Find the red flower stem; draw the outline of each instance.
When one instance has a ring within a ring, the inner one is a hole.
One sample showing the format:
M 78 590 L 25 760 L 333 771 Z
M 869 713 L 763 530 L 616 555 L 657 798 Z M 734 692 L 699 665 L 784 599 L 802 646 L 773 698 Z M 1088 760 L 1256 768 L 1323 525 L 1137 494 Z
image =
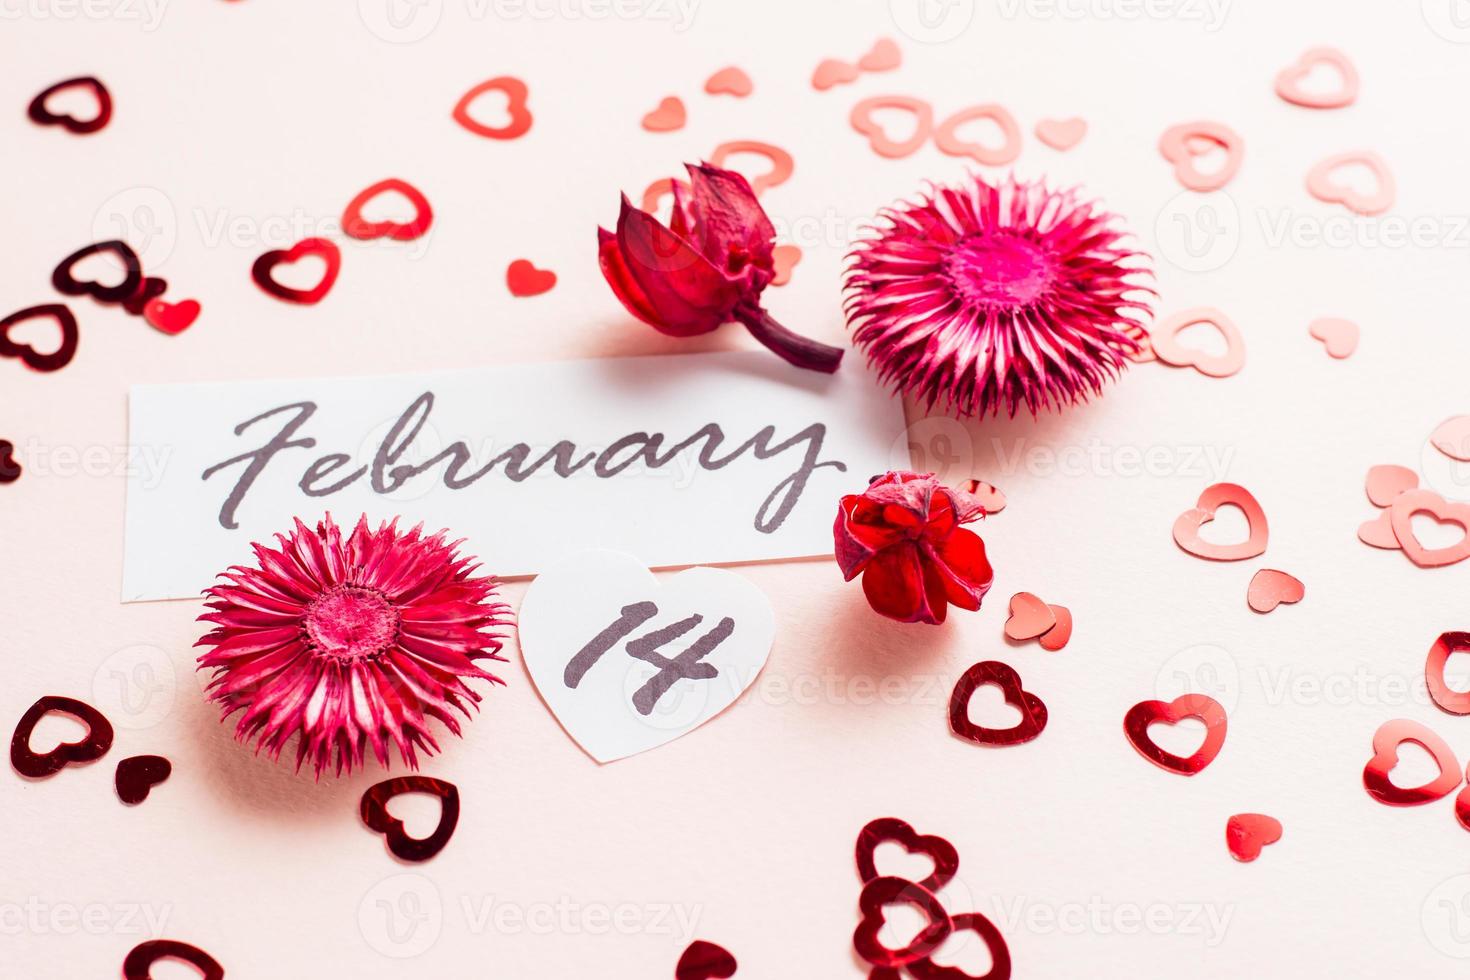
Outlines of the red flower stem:
M 758 341 L 788 362 L 800 368 L 833 374 L 838 368 L 844 353 L 842 349 L 820 343 L 792 332 L 773 319 L 763 308 L 752 304 L 739 306 L 733 314 Z

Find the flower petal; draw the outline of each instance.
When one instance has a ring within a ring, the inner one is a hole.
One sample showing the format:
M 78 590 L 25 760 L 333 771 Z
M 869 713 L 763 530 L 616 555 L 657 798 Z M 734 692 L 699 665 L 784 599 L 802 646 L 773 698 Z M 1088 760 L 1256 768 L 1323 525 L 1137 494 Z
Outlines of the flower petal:
M 618 223 L 617 239 L 626 269 L 641 288 L 658 320 L 651 324 L 663 332 L 677 336 L 691 336 L 712 331 L 728 320 L 741 295 L 739 289 L 694 248 L 646 213 L 636 208 L 624 197 Z

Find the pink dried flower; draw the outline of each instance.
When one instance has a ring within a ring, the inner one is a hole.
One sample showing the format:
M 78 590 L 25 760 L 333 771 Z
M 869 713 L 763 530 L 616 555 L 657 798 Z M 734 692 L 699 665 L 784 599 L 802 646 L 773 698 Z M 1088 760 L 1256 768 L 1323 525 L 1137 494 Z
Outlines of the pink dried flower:
M 937 187 L 929 195 L 882 210 L 874 235 L 856 244 L 849 255 L 846 307 L 856 342 L 864 348 L 883 380 L 933 406 L 940 400 L 963 415 L 998 413 L 1002 405 L 1011 416 L 1022 403 L 1032 412 L 1083 401 L 1124 368 L 1138 346 L 1152 292 L 1137 279 L 1149 277 L 1148 255 L 1125 246 L 1115 217 L 1073 191 L 1053 192 L 1042 182 L 1017 182 L 1013 177 L 995 185 L 976 175 L 963 187 Z
M 445 532 L 422 537 L 420 526 L 403 533 L 393 521 L 371 531 L 364 515 L 346 540 L 329 515 L 312 531 L 298 519 L 290 536 L 278 534 L 279 551 L 254 543 L 258 567 L 234 566 L 219 577 L 228 580 L 207 590 L 209 612 L 198 618 L 216 626 L 195 645 L 213 648 L 199 657 L 199 669 L 214 668 L 208 696 L 223 707 L 223 718 L 241 710 L 235 737 L 278 759 L 289 738 L 298 734 L 296 766 L 310 758 L 318 777 L 331 760 L 339 774 L 363 763 L 366 746 L 386 766 L 390 742 L 407 765 L 417 769 L 417 752 L 438 752 L 427 721 L 436 718 L 457 736 L 461 730 L 451 708 L 465 714 L 481 697 L 465 684 L 466 677 L 503 683 L 474 663 L 480 659 L 501 660 L 502 628 L 510 624 L 509 607 L 494 600 L 496 580 L 470 574 L 479 566 L 457 555 L 458 542 L 445 542 Z

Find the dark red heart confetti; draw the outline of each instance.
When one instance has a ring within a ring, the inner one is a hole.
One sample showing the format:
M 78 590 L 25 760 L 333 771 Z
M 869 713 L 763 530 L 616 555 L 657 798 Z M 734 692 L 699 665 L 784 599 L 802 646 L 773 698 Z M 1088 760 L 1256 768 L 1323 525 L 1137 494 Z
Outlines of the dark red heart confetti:
M 9 440 L 0 440 L 0 484 L 7 484 L 16 481 L 23 474 L 23 467 L 14 457 L 14 446 Z
M 449 782 L 421 775 L 411 775 L 382 781 L 369 788 L 363 795 L 360 808 L 361 818 L 369 828 L 384 835 L 389 851 L 402 860 L 417 862 L 426 861 L 441 851 L 453 834 L 458 821 L 460 806 L 457 788 Z M 387 804 L 393 797 L 410 792 L 427 793 L 437 797 L 441 804 L 440 822 L 432 834 L 425 838 L 413 838 L 407 834 L 403 822 L 387 813 Z
M 1024 743 L 1037 737 L 1045 728 L 1048 717 L 1047 708 L 1040 698 L 1024 690 L 1019 676 L 1014 669 L 1001 662 L 985 661 L 973 665 L 961 676 L 952 693 L 949 709 L 950 726 L 956 735 L 981 744 L 994 745 L 1011 745 Z M 1019 709 L 1022 717 L 1016 726 L 1006 729 L 987 728 L 971 722 L 968 712 L 970 700 L 977 687 L 992 683 L 1000 688 L 1007 703 Z
M 58 125 L 75 134 L 89 134 L 104 128 L 110 120 L 112 113 L 112 102 L 110 94 L 101 81 L 90 75 L 65 80 L 51 86 L 40 93 L 29 104 L 28 115 L 31 120 L 39 125 Z M 98 110 L 96 116 L 87 120 L 78 119 L 68 114 L 59 114 L 51 112 L 46 105 L 51 96 L 61 91 L 74 88 L 89 88 L 96 99 Z
M 13 768 L 23 776 L 41 778 L 53 775 L 68 765 L 92 762 L 104 756 L 111 747 L 114 735 L 112 726 L 98 710 L 83 702 L 63 696 L 44 696 L 35 702 L 20 719 L 11 741 L 10 758 Z M 67 714 L 84 723 L 88 729 L 86 737 L 78 742 L 62 742 L 47 753 L 35 753 L 30 746 L 30 738 L 35 728 L 44 716 L 53 712 Z
M 1458 761 L 1447 743 L 1424 725 L 1407 719 L 1396 719 L 1385 723 L 1375 732 L 1372 742 L 1374 754 L 1363 770 L 1363 783 L 1368 793 L 1381 803 L 1394 806 L 1422 805 L 1443 798 L 1460 784 L 1461 776 Z M 1390 773 L 1398 761 L 1398 749 L 1405 742 L 1413 742 L 1430 753 L 1439 769 L 1439 774 L 1430 782 L 1417 787 L 1399 787 L 1390 781 Z
M 958 914 L 952 917 L 952 933 L 969 931 L 979 935 L 988 949 L 992 965 L 988 972 L 978 977 L 956 967 L 937 965 L 928 957 L 910 963 L 907 968 L 914 980 L 1007 980 L 1011 975 L 1011 960 L 1007 944 L 997 927 L 986 917 L 978 912 Z
M 959 858 L 956 848 L 948 841 L 935 835 L 920 835 L 905 821 L 892 817 L 876 819 L 868 823 L 858 835 L 855 852 L 857 869 L 861 881 L 865 884 L 880 877 L 876 864 L 876 849 L 883 843 L 896 843 L 912 854 L 922 854 L 930 858 L 934 866 L 934 871 L 917 884 L 931 892 L 936 892 L 953 879 L 958 868 Z
M 531 127 L 533 118 L 528 108 L 528 89 L 524 82 L 512 76 L 500 76 L 480 83 L 464 94 L 453 109 L 454 120 L 470 132 L 489 138 L 501 140 L 515 139 L 525 134 Z M 500 90 L 507 98 L 506 111 L 510 120 L 505 127 L 491 127 L 478 122 L 469 114 L 469 107 L 479 96 L 491 90 Z
M 173 959 L 188 963 L 200 971 L 201 980 L 223 980 L 225 974 L 221 965 L 207 953 L 197 947 L 175 940 L 162 939 L 143 942 L 129 952 L 123 963 L 123 980 L 152 980 L 151 966 L 164 959 Z
M 62 261 L 53 272 L 52 281 L 53 287 L 66 296 L 89 295 L 103 303 L 122 303 L 138 294 L 145 286 L 139 258 L 132 248 L 120 240 L 109 240 L 89 245 L 73 253 Z M 87 257 L 104 252 L 113 254 L 125 270 L 124 278 L 112 286 L 105 286 L 93 280 L 79 280 L 73 277 L 72 268 Z
M 517 259 L 508 266 L 506 274 L 507 285 L 512 295 L 519 297 L 528 297 L 545 293 L 554 287 L 558 279 L 554 272 L 537 268 L 529 260 Z
M 675 980 L 723 980 L 734 975 L 737 968 L 737 963 L 733 955 L 719 945 L 701 940 L 696 940 L 689 945 L 681 956 L 675 968 Z
M 115 789 L 122 802 L 129 805 L 136 805 L 147 798 L 153 786 L 160 784 L 169 778 L 172 768 L 168 759 L 154 754 L 126 758 L 119 762 L 115 774 Z
M 896 877 L 879 877 L 866 884 L 859 897 L 859 907 L 862 917 L 853 937 L 854 948 L 867 962 L 882 967 L 900 967 L 926 957 L 946 939 L 952 930 L 951 919 L 935 896 L 918 884 Z M 926 924 L 906 946 L 891 950 L 880 942 L 879 935 L 884 925 L 886 905 L 910 904 L 926 916 Z
M 156 298 L 163 295 L 168 285 L 165 279 L 145 276 L 136 294 L 122 301 L 123 308 L 132 315 L 144 315 L 147 305 Z
M 338 247 L 329 240 L 313 237 L 299 241 L 289 249 L 269 251 L 257 258 L 252 268 L 252 278 L 268 294 L 287 301 L 306 305 L 318 303 L 330 290 L 340 270 L 341 256 Z M 322 279 L 311 289 L 299 289 L 285 286 L 275 281 L 271 274 L 278 264 L 295 262 L 307 256 L 318 256 L 324 260 L 325 268 Z
M 1444 675 L 1445 668 L 1451 655 L 1457 652 L 1470 652 L 1470 632 L 1444 632 L 1432 645 L 1427 657 L 1425 672 L 1428 689 L 1436 705 L 1446 712 L 1457 715 L 1470 714 L 1470 692 L 1457 691 L 1449 687 Z
M 74 317 L 66 306 L 59 304 L 43 304 L 18 311 L 0 321 L 0 357 L 18 358 L 26 365 L 34 370 L 45 372 L 56 371 L 69 364 L 76 352 L 79 340 L 78 326 Z M 55 350 L 48 354 L 41 354 L 28 344 L 20 344 L 9 339 L 9 331 L 13 326 L 24 321 L 47 315 L 54 319 L 61 332 L 61 342 Z
M 156 329 L 166 334 L 177 335 L 193 324 L 202 309 L 196 300 L 184 300 L 178 303 L 169 303 L 161 299 L 153 299 L 144 310 L 145 320 Z
M 1152 700 L 1139 703 L 1128 711 L 1124 720 L 1125 734 L 1140 755 L 1164 769 L 1182 775 L 1191 776 L 1201 771 L 1215 759 L 1224 743 L 1227 730 L 1227 717 L 1222 705 L 1206 695 L 1187 694 L 1168 702 Z M 1183 757 L 1167 752 L 1153 742 L 1148 733 L 1149 726 L 1155 723 L 1173 724 L 1190 717 L 1200 719 L 1206 726 L 1206 735 L 1202 746 L 1190 756 Z
M 350 201 L 342 216 L 343 233 L 355 239 L 368 240 L 386 237 L 399 241 L 415 240 L 427 232 L 433 221 L 433 211 L 426 197 L 412 185 L 398 178 L 390 178 L 378 182 L 363 190 Z M 405 196 L 416 209 L 413 221 L 403 223 L 389 220 L 372 222 L 365 219 L 361 212 L 368 202 L 379 195 L 395 191 Z

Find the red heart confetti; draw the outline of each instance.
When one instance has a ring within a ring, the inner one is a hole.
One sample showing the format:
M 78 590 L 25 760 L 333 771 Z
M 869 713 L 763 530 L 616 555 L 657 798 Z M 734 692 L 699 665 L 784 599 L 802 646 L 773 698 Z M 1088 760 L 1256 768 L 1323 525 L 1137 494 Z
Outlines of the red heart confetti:
M 933 862 L 934 870 L 917 884 L 931 892 L 937 892 L 952 880 L 958 868 L 959 856 L 953 844 L 941 837 L 934 835 L 920 835 L 905 821 L 892 817 L 875 819 L 864 826 L 857 839 L 855 850 L 856 865 L 860 881 L 865 884 L 881 877 L 876 865 L 876 849 L 883 843 L 896 843 L 912 854 L 923 854 Z
M 557 284 L 557 276 L 553 271 L 540 269 L 527 259 L 517 259 L 509 264 L 506 274 L 506 282 L 510 292 L 517 297 L 529 297 L 542 294 L 552 289 Z
M 285 301 L 306 305 L 318 303 L 330 290 L 340 271 L 341 255 L 337 246 L 329 240 L 313 237 L 298 242 L 289 249 L 269 251 L 261 255 L 252 266 L 252 277 L 259 287 L 269 294 Z M 308 290 L 283 286 L 272 277 L 276 265 L 293 263 L 308 256 L 318 256 L 326 263 L 321 280 Z
M 23 466 L 14 458 L 14 446 L 9 440 L 0 440 L 0 484 L 6 484 L 11 483 L 19 479 L 23 472 Z
M 360 192 L 349 202 L 341 218 L 343 232 L 354 239 L 371 240 L 385 237 L 398 241 L 411 241 L 422 237 L 432 225 L 433 211 L 426 197 L 411 184 L 398 178 L 388 178 L 371 185 Z M 390 220 L 368 221 L 362 215 L 362 209 L 377 196 L 393 192 L 403 195 L 414 207 L 416 216 L 409 222 L 399 222 Z
M 1386 722 L 1375 732 L 1372 742 L 1374 754 L 1365 767 L 1362 778 L 1365 788 L 1374 799 L 1391 806 L 1413 806 L 1433 802 L 1452 792 L 1461 783 L 1461 774 L 1455 754 L 1440 737 L 1420 723 L 1405 718 Z M 1388 776 L 1398 762 L 1398 749 L 1405 742 L 1415 743 L 1430 753 L 1439 768 L 1439 775 L 1434 779 L 1418 787 L 1404 788 L 1393 784 Z
M 27 110 L 29 118 L 38 125 L 58 125 L 74 134 L 84 135 L 96 132 L 105 127 L 111 119 L 113 108 L 111 96 L 104 84 L 93 76 L 83 76 L 65 80 L 49 87 L 37 95 L 30 103 Z M 70 115 L 52 113 L 47 107 L 48 100 L 57 93 L 71 88 L 85 88 L 91 91 L 97 103 L 97 113 L 92 119 L 78 119 Z
M 1038 638 L 1039 645 L 1044 649 L 1053 652 L 1059 651 L 1065 647 L 1069 641 L 1073 630 L 1073 620 L 1071 612 L 1067 607 L 1055 604 L 1047 604 L 1055 618 L 1055 625 Z
M 685 949 L 675 968 L 675 980 L 721 980 L 734 976 L 737 968 L 737 963 L 733 955 L 719 945 L 702 940 L 695 940 Z
M 1261 569 L 1256 572 L 1249 583 L 1247 596 L 1249 608 L 1263 614 L 1273 611 L 1281 603 L 1293 604 L 1300 601 L 1304 595 L 1304 585 L 1295 577 L 1285 572 L 1274 569 Z
M 935 896 L 918 884 L 895 877 L 879 877 L 865 884 L 859 899 L 860 922 L 853 936 L 854 949 L 868 962 L 883 967 L 901 967 L 928 956 L 947 938 L 952 929 L 951 919 Z M 926 921 L 923 927 L 906 946 L 894 949 L 884 946 L 879 937 L 885 922 L 884 910 L 887 906 L 901 903 L 912 906 L 924 914 Z
M 1046 726 L 1048 718 L 1047 708 L 1039 697 L 1023 689 L 1019 675 L 1006 664 L 994 661 L 985 661 L 973 665 L 961 676 L 952 693 L 949 708 L 950 728 L 959 737 L 985 745 L 1014 745 L 1030 741 L 1039 736 Z M 1007 703 L 1020 710 L 1021 720 L 1010 729 L 996 729 L 980 726 L 970 720 L 968 711 L 971 698 L 978 687 L 991 683 L 1000 688 Z
M 1282 826 L 1279 820 L 1264 814 L 1246 813 L 1233 815 L 1227 820 L 1226 831 L 1227 848 L 1236 860 L 1247 863 L 1256 860 L 1264 847 L 1279 841 L 1282 835 Z
M 140 293 L 144 286 L 140 260 L 134 250 L 121 240 L 109 240 L 89 245 L 73 253 L 62 261 L 52 273 L 52 286 L 63 294 L 71 296 L 89 295 L 103 303 L 121 303 Z M 115 257 L 125 270 L 125 276 L 117 283 L 108 287 L 93 280 L 78 280 L 73 274 L 73 267 L 91 255 L 107 253 Z
M 1449 687 L 1445 677 L 1445 671 L 1449 658 L 1456 652 L 1470 652 L 1470 632 L 1451 631 L 1441 634 L 1431 647 L 1426 659 L 1425 673 L 1428 690 L 1434 702 L 1440 709 L 1455 715 L 1470 715 L 1470 692 L 1455 690 Z
M 1418 476 L 1414 471 L 1406 467 L 1389 464 L 1383 464 L 1370 467 L 1366 479 L 1366 492 L 1370 502 L 1379 507 L 1389 507 L 1400 494 L 1418 487 Z
M 1161 768 L 1180 775 L 1192 776 L 1203 770 L 1215 759 L 1223 745 L 1227 730 L 1227 716 L 1222 706 L 1212 698 L 1198 694 L 1187 694 L 1168 702 L 1153 700 L 1141 702 L 1128 711 L 1124 720 L 1125 735 L 1138 753 Z M 1206 729 L 1205 741 L 1192 756 L 1182 757 L 1166 751 L 1153 742 L 1148 732 L 1150 725 L 1157 723 L 1175 724 L 1187 718 L 1196 718 L 1204 722 Z
M 1464 462 L 1470 462 L 1470 415 L 1461 415 L 1447 419 L 1436 427 L 1430 438 L 1431 444 L 1442 453 L 1452 459 Z
M 190 964 L 200 971 L 200 980 L 223 980 L 225 974 L 221 965 L 202 949 L 176 940 L 161 939 L 146 941 L 133 948 L 125 959 L 122 967 L 124 980 L 152 980 L 151 968 L 153 964 L 166 959 L 174 959 Z
M 1419 567 L 1440 567 L 1456 563 L 1470 557 L 1470 503 L 1448 502 L 1437 493 L 1424 489 L 1413 489 L 1400 494 L 1389 509 L 1392 531 L 1404 554 Z M 1456 524 L 1461 528 L 1462 534 L 1459 540 L 1453 544 L 1432 549 L 1424 546 L 1417 537 L 1412 526 L 1412 517 L 1420 513 L 1430 514 L 1437 522 Z
M 168 759 L 154 754 L 125 758 L 118 763 L 114 779 L 115 789 L 120 800 L 127 805 L 135 805 L 145 800 L 153 787 L 167 780 L 171 774 L 172 766 Z
M 875 42 L 872 48 L 858 60 L 858 67 L 865 72 L 881 72 L 893 70 L 899 67 L 902 61 L 901 50 L 893 40 L 886 38 L 882 38 Z
M 1009 617 L 1004 628 L 1005 635 L 1014 641 L 1024 641 L 1042 636 L 1056 626 L 1056 615 L 1050 606 L 1038 597 L 1028 592 L 1019 592 L 1012 596 L 1009 603 Z
M 651 132 L 668 132 L 682 129 L 686 122 L 686 110 L 682 100 L 675 96 L 670 96 L 662 99 L 657 107 L 642 117 L 641 124 L 644 129 Z
M 165 334 L 177 335 L 193 324 L 201 311 L 200 304 L 194 300 L 185 300 L 178 303 L 169 303 L 161 299 L 154 299 L 148 303 L 144 310 L 144 318 L 152 326 Z
M 36 371 L 49 372 L 58 370 L 70 363 L 76 352 L 79 340 L 78 324 L 68 308 L 59 304 L 45 304 L 17 311 L 0 321 L 0 357 L 18 358 L 28 367 Z M 49 354 L 42 354 L 29 345 L 18 343 L 10 339 L 9 332 L 16 324 L 39 317 L 50 317 L 54 319 L 61 333 L 61 339 L 57 348 Z
M 32 778 L 43 778 L 53 775 L 69 765 L 89 763 L 103 757 L 111 747 L 114 735 L 112 726 L 101 712 L 84 702 L 63 696 L 44 696 L 36 701 L 22 716 L 13 734 L 10 749 L 10 760 L 13 767 L 21 775 Z M 62 742 L 46 753 L 35 753 L 30 746 L 30 739 L 35 727 L 49 713 L 67 714 L 82 722 L 88 729 L 86 736 L 79 742 Z
M 907 968 L 914 980 L 1009 980 L 1012 968 L 1008 946 L 998 928 L 986 917 L 979 913 L 971 912 L 954 915 L 951 920 L 952 934 L 969 931 L 978 935 L 987 947 L 992 965 L 986 973 L 978 977 L 956 967 L 937 965 L 930 956 L 908 964 Z
M 819 91 L 824 91 L 840 84 L 850 83 L 860 77 L 861 71 L 856 65 L 836 59 L 825 59 L 818 64 L 813 74 L 811 81 L 812 86 Z
M 739 67 L 731 66 L 714 73 L 704 83 L 704 92 L 713 95 L 725 94 L 740 98 L 744 98 L 753 92 L 753 84 L 748 74 Z
M 525 135 L 531 127 L 533 118 L 528 106 L 528 88 L 520 79 L 510 76 L 500 76 L 483 82 L 473 87 L 462 96 L 454 108 L 452 115 L 456 122 L 471 133 L 496 140 L 511 140 Z M 508 123 L 501 127 L 487 126 L 472 117 L 469 111 L 471 104 L 480 96 L 492 90 L 502 91 L 507 98 Z
M 1269 533 L 1268 524 L 1263 510 L 1254 497 L 1243 487 L 1236 484 L 1220 483 L 1209 487 L 1199 496 L 1196 507 L 1181 514 L 1173 525 L 1173 538 L 1180 548 L 1198 557 L 1218 561 L 1235 561 L 1259 557 L 1266 549 Z M 1244 513 L 1249 525 L 1249 532 L 1246 541 L 1226 545 L 1214 544 L 1203 540 L 1199 533 L 1201 527 L 1214 519 L 1218 507 L 1233 504 Z
M 404 861 L 420 862 L 428 860 L 438 854 L 448 842 L 456 827 L 460 811 L 459 795 L 455 785 L 446 781 L 421 775 L 411 775 L 382 781 L 369 788 L 362 797 L 360 807 L 361 820 L 371 829 L 384 835 L 387 847 L 393 855 Z M 393 797 L 406 793 L 428 793 L 438 798 L 441 805 L 440 822 L 427 838 L 415 838 L 408 835 L 403 822 L 388 813 L 387 804 Z

